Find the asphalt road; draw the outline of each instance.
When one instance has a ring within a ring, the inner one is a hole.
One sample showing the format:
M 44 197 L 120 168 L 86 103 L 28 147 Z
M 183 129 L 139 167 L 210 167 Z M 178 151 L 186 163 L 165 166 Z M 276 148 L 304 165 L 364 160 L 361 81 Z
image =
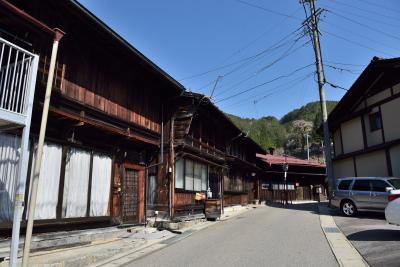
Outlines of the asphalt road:
M 266 206 L 255 209 L 197 232 L 186 238 L 128 264 L 125 266 L 228 266 L 322 266 L 326 267 L 338 265 L 321 230 L 316 204 L 297 204 L 288 209 L 281 206 Z
M 354 246 L 372 267 L 396 267 L 400 266 L 400 226 L 390 225 L 385 221 L 384 213 L 372 212 L 361 212 L 355 217 L 347 217 L 341 216 L 338 210 L 334 210 L 334 218 L 336 223 L 341 230 L 351 242 Z

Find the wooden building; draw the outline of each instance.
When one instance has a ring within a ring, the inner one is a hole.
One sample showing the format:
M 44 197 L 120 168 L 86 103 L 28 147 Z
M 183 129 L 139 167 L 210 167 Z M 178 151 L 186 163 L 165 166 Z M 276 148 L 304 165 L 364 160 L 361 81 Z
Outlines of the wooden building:
M 334 142 L 334 153 L 333 162 L 334 178 L 361 176 L 400 176 L 400 126 L 398 117 L 400 113 L 400 58 L 384 59 L 374 58 L 330 114 L 328 119 Z
M 316 200 L 317 192 L 317 187 L 321 188 L 321 192 L 324 197 L 326 197 L 325 189 L 327 188 L 326 173 L 326 165 L 317 163 L 288 156 L 287 157 L 269 154 L 257 154 L 257 157 L 263 170 L 263 174 L 259 176 L 257 190 L 260 201 L 281 201 L 285 198 L 284 193 L 286 188 L 288 192 L 288 198 L 291 200 Z M 286 162 L 288 164 L 287 179 L 287 187 L 285 188 L 283 164 Z
M 266 152 L 238 128 L 205 96 L 185 91 L 183 87 L 82 6 L 77 1 L 25 0 L 11 0 L 11 4 L 52 28 L 56 27 L 66 32 L 59 46 L 39 184 L 39 191 L 35 214 L 35 230 L 43 226 L 45 230 L 63 225 L 80 227 L 83 223 L 95 226 L 126 223 L 131 224 L 144 223 L 147 216 L 158 215 L 170 219 L 204 216 L 208 206 L 220 213 L 226 205 L 244 205 L 256 198 L 256 179 L 262 170 L 256 165 L 256 154 Z M 0 35 L 39 56 L 39 63 L 31 128 L 30 155 L 25 203 L 28 199 L 42 110 L 45 85 L 47 79 L 52 38 L 38 28 L 33 27 L 28 21 L 14 15 L 5 5 L 0 5 Z M 5 154 L 17 157 L 20 132 L 10 129 L 0 129 L 0 151 L 3 160 Z M 10 230 L 12 219 L 12 208 L 9 200 L 7 205 L 1 203 L 0 216 L 0 229 Z M 10 171 L 0 178 L 0 193 L 5 196 L 14 194 L 12 186 L 16 174 Z M 0 161 L 0 170 L 14 170 L 17 161 L 7 160 Z M 26 210 L 23 215 L 23 221 L 27 218 Z
M 256 165 L 256 153 L 261 153 L 265 151 L 233 124 L 227 116 L 222 112 L 204 95 L 189 92 L 185 92 L 179 97 L 171 101 L 172 105 L 168 112 L 170 119 L 166 127 L 168 131 L 169 148 L 165 150 L 169 161 L 169 173 L 171 192 L 168 205 L 171 218 L 175 219 L 200 216 L 204 216 L 205 205 L 213 203 L 214 207 L 222 210 L 225 205 L 244 205 L 254 198 L 254 182 L 256 173 L 260 170 Z M 164 191 L 164 183 L 154 186 L 150 193 L 156 195 L 162 195 Z M 158 207 L 167 206 L 159 203 L 153 206 L 148 205 L 150 216 Z
M 77 1 L 25 0 L 12 0 L 12 4 L 51 27 L 57 27 L 66 32 L 59 46 L 43 158 L 35 216 L 35 226 L 54 224 L 99 222 L 110 223 L 144 223 L 145 181 L 145 174 L 156 175 L 162 179 L 166 176 L 162 165 L 157 165 L 160 159 L 160 147 L 164 110 L 169 100 L 180 95 L 183 91 L 183 87 L 82 6 Z M 47 79 L 52 38 L 38 28 L 33 27 L 28 21 L 16 16 L 3 5 L 0 5 L 0 34 L 4 38 L 39 56 L 39 66 L 32 121 L 30 147 L 30 166 L 33 166 L 36 145 L 40 122 L 45 83 Z M 0 141 L 0 152 L 9 151 L 17 153 L 18 132 L 2 129 Z M 11 228 L 12 207 L 2 206 L 0 210 L 0 228 Z M 0 190 L 11 195 L 14 173 L 10 172 L 1 178 Z M 0 169 L 12 169 L 13 161 L 1 161 Z M 29 190 L 26 190 L 25 204 L 28 200 Z M 27 189 L 31 175 L 29 167 Z M 167 198 L 167 193 L 160 197 Z M 157 166 L 145 169 L 150 165 Z

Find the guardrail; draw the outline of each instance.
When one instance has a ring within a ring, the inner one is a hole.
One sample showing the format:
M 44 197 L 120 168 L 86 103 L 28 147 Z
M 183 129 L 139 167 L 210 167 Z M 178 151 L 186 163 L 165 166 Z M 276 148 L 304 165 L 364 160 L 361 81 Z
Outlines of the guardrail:
M 28 110 L 27 110 L 29 95 L 34 92 L 34 85 L 32 86 L 30 82 L 32 75 L 37 75 L 34 69 L 34 61 L 37 60 L 37 56 L 1 38 L 0 39 L 0 109 L 5 110 L 23 115 L 27 115 Z

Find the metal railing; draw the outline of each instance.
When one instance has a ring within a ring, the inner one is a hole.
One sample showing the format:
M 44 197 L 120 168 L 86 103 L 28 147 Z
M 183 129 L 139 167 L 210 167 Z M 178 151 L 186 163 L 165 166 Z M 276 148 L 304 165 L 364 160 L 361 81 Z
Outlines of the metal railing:
M 37 56 L 5 40 L 0 37 L 0 109 L 5 110 L 23 115 L 26 115 L 28 103 L 29 94 L 33 92 L 34 88 L 30 85 L 30 80 L 32 76 L 34 58 Z

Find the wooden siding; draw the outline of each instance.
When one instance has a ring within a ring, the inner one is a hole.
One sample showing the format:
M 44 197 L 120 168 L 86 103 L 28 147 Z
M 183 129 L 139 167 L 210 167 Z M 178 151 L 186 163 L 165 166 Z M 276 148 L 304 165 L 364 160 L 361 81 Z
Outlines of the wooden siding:
M 136 124 L 154 132 L 160 133 L 160 100 L 154 96 L 158 93 L 150 88 L 150 84 L 143 87 L 143 89 L 138 88 L 139 83 L 126 71 L 122 74 L 118 74 L 116 69 L 106 71 L 106 66 L 98 67 L 102 63 L 97 63 L 94 58 L 91 65 L 78 64 L 75 60 L 73 56 L 64 56 L 66 63 L 57 62 L 56 67 L 56 72 L 54 84 L 54 89 L 58 90 L 64 95 L 85 105 L 90 106 L 109 115 L 123 120 L 130 123 Z M 47 54 L 41 58 L 39 70 L 39 82 L 45 83 L 48 74 L 49 60 Z M 64 49 L 59 52 L 68 55 L 69 52 Z M 120 66 L 119 72 L 125 66 Z M 103 65 L 113 65 L 111 63 Z
M 230 194 L 225 192 L 224 195 L 224 202 L 223 200 L 224 206 L 241 205 L 247 205 L 249 201 L 249 196 L 246 194 Z

